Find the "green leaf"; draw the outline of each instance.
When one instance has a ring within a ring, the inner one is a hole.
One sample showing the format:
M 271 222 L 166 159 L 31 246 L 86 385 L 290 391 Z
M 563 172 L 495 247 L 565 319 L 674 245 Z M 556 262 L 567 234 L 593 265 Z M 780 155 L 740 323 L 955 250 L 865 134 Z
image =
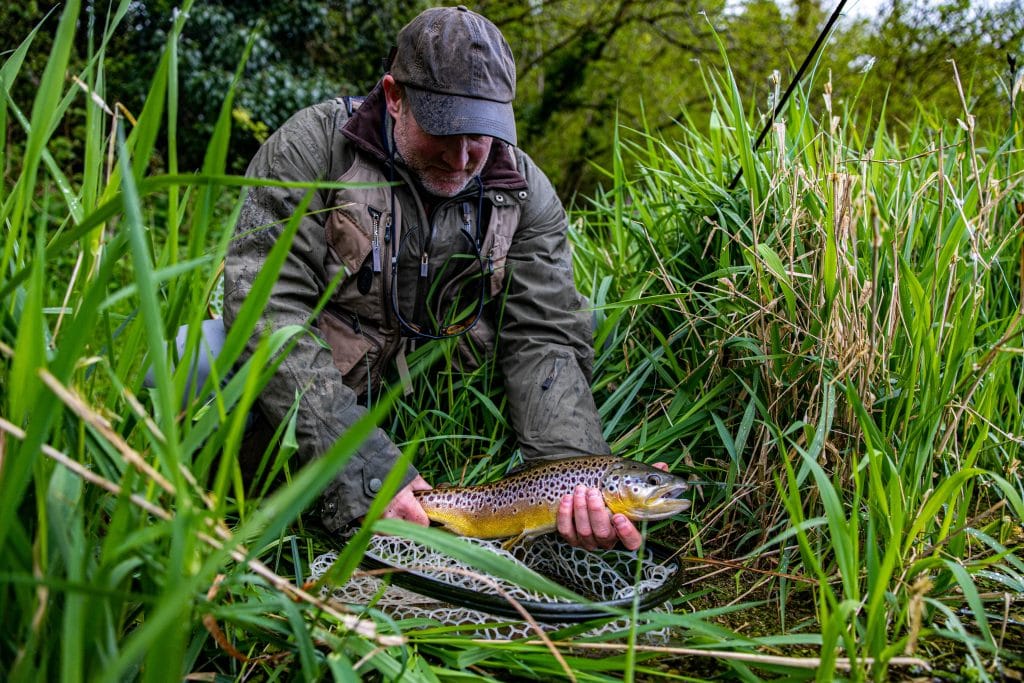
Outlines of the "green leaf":
M 792 320 L 797 319 L 796 296 L 792 281 L 787 272 L 780 257 L 767 243 L 761 242 L 757 244 L 758 252 L 770 271 L 778 281 L 785 298 L 788 316 Z

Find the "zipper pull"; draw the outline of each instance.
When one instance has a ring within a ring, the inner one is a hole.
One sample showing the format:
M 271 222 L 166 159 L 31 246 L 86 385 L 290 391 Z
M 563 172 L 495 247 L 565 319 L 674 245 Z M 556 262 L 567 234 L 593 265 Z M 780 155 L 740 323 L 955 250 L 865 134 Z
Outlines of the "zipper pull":
M 377 273 L 381 272 L 381 254 L 379 237 L 380 227 L 380 220 L 382 212 L 368 205 L 367 209 L 372 221 L 372 258 L 373 272 Z
M 560 368 L 563 359 L 560 357 L 555 357 L 552 364 L 551 369 L 548 375 L 542 383 L 541 386 L 542 391 L 546 391 L 549 390 L 556 380 L 560 372 Z
M 420 266 L 420 277 L 425 279 L 428 275 L 429 271 L 429 261 L 428 254 L 425 250 L 421 255 Z
M 464 225 L 465 229 L 472 234 L 471 228 L 470 217 L 470 207 L 469 203 L 464 201 L 461 205 Z

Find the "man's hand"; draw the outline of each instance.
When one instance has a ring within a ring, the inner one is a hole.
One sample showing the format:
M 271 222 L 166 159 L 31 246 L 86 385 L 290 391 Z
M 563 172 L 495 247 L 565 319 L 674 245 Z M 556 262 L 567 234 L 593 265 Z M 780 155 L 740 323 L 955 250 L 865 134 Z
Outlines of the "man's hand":
M 398 492 L 382 514 L 382 518 L 390 518 L 403 519 L 424 526 L 429 526 L 429 520 L 425 512 L 413 494 L 414 491 L 432 489 L 431 485 L 418 474 L 412 481 Z
M 596 488 L 587 488 L 581 485 L 572 494 L 568 494 L 562 498 L 557 514 L 557 529 L 570 545 L 583 547 L 589 550 L 613 548 L 619 541 L 629 550 L 636 550 L 640 546 L 642 539 L 641 533 L 631 521 L 623 514 L 612 515 L 605 505 L 601 492 Z M 664 471 L 668 470 L 668 463 L 655 463 L 653 466 Z

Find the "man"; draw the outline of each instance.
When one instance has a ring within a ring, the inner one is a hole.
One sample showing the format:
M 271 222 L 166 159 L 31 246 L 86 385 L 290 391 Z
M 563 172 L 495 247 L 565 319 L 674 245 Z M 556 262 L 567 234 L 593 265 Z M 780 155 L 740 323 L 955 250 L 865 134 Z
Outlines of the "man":
M 515 68 L 509 45 L 490 20 L 461 7 L 425 10 L 400 31 L 389 70 L 358 108 L 341 99 L 310 107 L 295 115 L 263 145 L 247 170 L 250 176 L 293 181 L 327 180 L 361 184 L 358 188 L 317 192 L 307 210 L 263 315 L 261 330 L 292 324 L 311 325 L 313 334 L 301 340 L 260 396 L 259 407 L 270 423 L 278 424 L 298 395 L 297 438 L 302 461 L 319 456 L 363 414 L 390 362 L 403 371 L 407 344 L 459 335 L 479 353 L 495 353 L 505 380 L 513 425 L 524 457 L 608 453 L 589 385 L 593 355 L 591 318 L 574 286 L 565 212 L 547 178 L 516 145 L 514 114 Z M 304 190 L 275 187 L 253 187 L 241 213 L 225 270 L 225 322 L 230 326 L 278 234 L 304 195 Z M 326 528 L 337 530 L 363 515 L 400 453 L 384 432 L 378 428 L 325 490 L 320 508 Z M 639 546 L 641 534 L 623 515 L 610 516 L 598 491 L 581 489 L 562 500 L 557 528 L 571 543 L 586 547 Z M 413 468 L 383 516 L 429 523 L 413 492 L 431 487 Z M 324 311 L 314 319 L 311 312 L 333 279 L 341 278 Z

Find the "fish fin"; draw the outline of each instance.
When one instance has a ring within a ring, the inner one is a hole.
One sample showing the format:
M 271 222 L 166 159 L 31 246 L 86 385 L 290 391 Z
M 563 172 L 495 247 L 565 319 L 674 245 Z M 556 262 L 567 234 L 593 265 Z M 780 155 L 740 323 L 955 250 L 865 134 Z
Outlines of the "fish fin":
M 510 552 L 512 548 L 525 538 L 525 534 L 520 534 L 520 535 L 512 537 L 502 542 L 501 547 L 504 550 Z
M 537 465 L 540 459 L 530 459 L 519 463 L 510 469 L 506 471 L 505 476 L 516 474 L 527 470 Z
M 506 471 L 505 476 L 514 474 L 531 469 L 538 466 L 552 462 L 563 460 L 578 456 L 568 454 L 566 455 L 548 455 L 534 456 L 527 458 Z
M 533 543 L 537 538 L 545 533 L 544 531 L 539 532 L 533 531 L 523 531 L 523 532 L 502 542 L 501 546 L 504 550 L 509 551 L 517 545 L 521 544 L 525 547 L 527 547 Z

